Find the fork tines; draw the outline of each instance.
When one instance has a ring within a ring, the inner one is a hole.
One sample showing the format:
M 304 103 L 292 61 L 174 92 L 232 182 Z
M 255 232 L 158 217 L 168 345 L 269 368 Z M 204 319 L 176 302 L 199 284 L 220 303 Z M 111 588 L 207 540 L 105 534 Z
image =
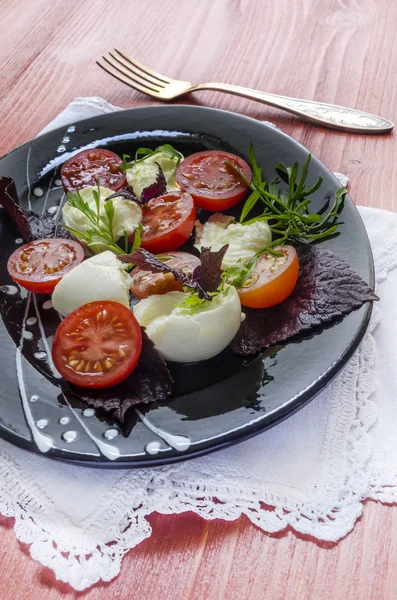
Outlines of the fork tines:
M 146 67 L 137 61 L 132 59 L 128 56 L 119 50 L 115 49 L 113 53 L 109 52 L 110 58 L 105 56 L 102 57 L 106 65 L 97 61 L 98 66 L 117 79 L 135 89 L 152 96 L 159 96 L 164 88 L 173 81 Z

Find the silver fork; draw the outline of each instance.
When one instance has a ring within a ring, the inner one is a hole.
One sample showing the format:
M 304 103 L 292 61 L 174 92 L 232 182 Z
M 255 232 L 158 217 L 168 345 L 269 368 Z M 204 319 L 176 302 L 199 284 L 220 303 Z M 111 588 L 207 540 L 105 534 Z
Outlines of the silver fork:
M 234 85 L 211 82 L 193 86 L 190 82 L 172 79 L 154 71 L 146 67 L 119 50 L 115 49 L 114 53 L 109 52 L 109 57 L 102 57 L 106 64 L 97 61 L 98 65 L 109 74 L 130 87 L 159 100 L 170 101 L 188 93 L 203 90 L 215 90 L 229 93 L 258 101 L 302 117 L 309 121 L 339 130 L 357 133 L 370 133 L 375 134 L 389 132 L 395 127 L 391 121 L 375 115 L 353 109 L 325 103 L 294 98 L 272 94 Z

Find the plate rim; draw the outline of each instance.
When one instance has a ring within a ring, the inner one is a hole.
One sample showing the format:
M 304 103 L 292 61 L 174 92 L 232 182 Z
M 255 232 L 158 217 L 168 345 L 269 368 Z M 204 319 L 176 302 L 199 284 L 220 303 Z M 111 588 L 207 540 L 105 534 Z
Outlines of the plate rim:
M 69 453 L 64 453 L 60 449 L 43 454 L 35 445 L 34 440 L 26 440 L 9 432 L 0 423 L 0 437 L 19 447 L 44 457 L 82 466 L 102 468 L 149 468 L 178 462 L 195 458 L 227 447 L 244 441 L 276 425 L 302 408 L 317 396 L 336 376 L 346 364 L 357 349 L 361 342 L 369 325 L 373 307 L 372 303 L 367 303 L 362 317 L 358 331 L 336 363 L 332 365 L 321 377 L 321 386 L 313 393 L 312 388 L 316 381 L 312 382 L 308 389 L 301 392 L 299 398 L 294 398 L 279 408 L 272 419 L 258 419 L 254 425 L 252 421 L 242 426 L 241 431 L 237 436 L 231 431 L 224 433 L 217 443 L 167 457 L 162 457 L 158 455 L 139 461 L 121 458 L 112 461 L 102 456 L 97 460 L 87 460 L 83 458 L 70 458 Z M 97 115 L 69 123 L 69 126 L 76 124 L 87 124 L 89 129 L 90 122 L 105 119 L 114 115 L 125 115 L 149 112 L 188 111 L 207 113 L 221 113 L 233 118 L 238 118 L 269 130 L 276 130 L 278 134 L 305 152 L 310 152 L 305 146 L 277 127 L 251 117 L 223 109 L 185 104 L 176 105 L 151 105 L 118 110 Z M 370 277 L 369 286 L 374 289 L 375 279 L 375 271 L 372 250 L 367 232 L 356 206 L 348 192 L 347 196 L 354 213 L 363 226 L 365 245 L 368 252 Z M 0 169 L 3 160 L 26 147 L 37 139 L 54 136 L 57 132 L 62 133 L 67 125 L 63 125 L 41 134 L 18 146 L 0 158 Z M 340 183 L 334 174 L 315 154 L 311 153 L 321 166 L 331 177 L 339 187 Z M 91 144 L 88 144 L 75 151 L 77 152 Z

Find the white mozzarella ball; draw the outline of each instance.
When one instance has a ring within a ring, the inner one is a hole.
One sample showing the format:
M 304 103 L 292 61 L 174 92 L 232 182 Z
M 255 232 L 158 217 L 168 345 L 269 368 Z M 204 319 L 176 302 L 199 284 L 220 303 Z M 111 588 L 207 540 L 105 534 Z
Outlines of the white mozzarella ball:
M 129 291 L 131 278 L 125 271 L 122 264 L 111 251 L 107 251 L 97 255 L 93 256 L 74 268 L 66 274 L 56 286 L 52 295 L 52 305 L 64 317 L 84 304 L 94 301 L 107 300 L 115 301 L 129 308 Z
M 235 288 L 227 285 L 225 294 L 221 293 L 214 297 L 211 302 L 206 302 L 203 310 L 190 312 L 188 308 L 181 308 L 180 306 L 187 294 L 180 292 L 172 292 L 162 295 L 153 295 L 141 301 L 133 308 L 134 314 L 140 324 L 146 328 L 146 332 L 162 356 L 167 360 L 179 362 L 193 362 L 208 359 L 220 353 L 232 340 L 236 334 L 244 317 L 241 308 L 239 297 Z

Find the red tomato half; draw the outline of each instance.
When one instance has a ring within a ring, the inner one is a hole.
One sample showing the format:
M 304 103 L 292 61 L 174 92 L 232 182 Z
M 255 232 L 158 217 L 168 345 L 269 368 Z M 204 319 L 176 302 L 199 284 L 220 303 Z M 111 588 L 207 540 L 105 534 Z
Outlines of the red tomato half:
M 55 238 L 32 241 L 22 246 L 13 252 L 8 261 L 7 268 L 12 279 L 30 291 L 43 294 L 52 293 L 56 285 L 66 273 L 83 261 L 84 257 L 84 251 L 81 245 L 75 241 Z
M 154 254 L 158 254 L 175 250 L 184 244 L 190 236 L 193 229 L 196 216 L 196 212 L 192 196 L 186 193 L 172 192 L 165 195 L 152 199 L 148 203 L 147 207 L 143 212 L 141 242 L 141 246 L 145 249 Z
M 164 294 L 173 291 L 183 291 L 183 286 L 181 282 L 175 279 L 172 273 L 164 273 L 147 271 L 137 266 L 131 273 L 131 277 L 132 281 L 131 288 L 132 293 L 140 300 L 146 298 L 151 295 L 158 294 Z M 184 252 L 168 252 L 167 258 L 161 259 L 171 267 L 176 269 L 180 269 L 186 274 L 192 274 L 196 267 L 200 266 L 201 262 L 199 258 L 191 254 Z
M 238 166 L 246 179 L 251 183 L 252 175 L 250 167 L 243 159 L 231 153 L 220 151 L 203 151 L 191 155 L 184 159 L 177 168 L 176 177 L 177 182 L 182 190 L 191 194 L 197 207 L 214 212 L 223 211 L 236 205 L 247 193 L 249 187 L 233 169 L 226 163 L 230 162 Z
M 142 345 L 142 336 L 139 324 L 130 310 L 120 303 L 112 301 L 99 301 L 86 304 L 69 314 L 59 326 L 55 334 L 52 349 L 52 355 L 55 366 L 61 375 L 73 384 L 88 388 L 104 388 L 112 386 L 123 380 L 133 371 L 137 364 L 140 356 Z
M 66 192 L 74 192 L 85 187 L 97 185 L 99 180 L 100 185 L 106 188 L 116 191 L 127 185 L 125 173 L 120 167 L 123 161 L 120 157 L 111 151 L 106 149 L 87 149 L 77 154 L 68 160 L 62 165 L 61 172 L 61 178 L 63 186 Z
M 241 305 L 253 308 L 265 308 L 277 305 L 284 301 L 293 291 L 297 282 L 299 273 L 299 261 L 295 248 L 287 245 L 273 248 L 282 253 L 284 257 L 274 257 L 266 254 L 260 257 L 257 262 L 254 270 L 249 278 L 242 287 L 238 289 Z

